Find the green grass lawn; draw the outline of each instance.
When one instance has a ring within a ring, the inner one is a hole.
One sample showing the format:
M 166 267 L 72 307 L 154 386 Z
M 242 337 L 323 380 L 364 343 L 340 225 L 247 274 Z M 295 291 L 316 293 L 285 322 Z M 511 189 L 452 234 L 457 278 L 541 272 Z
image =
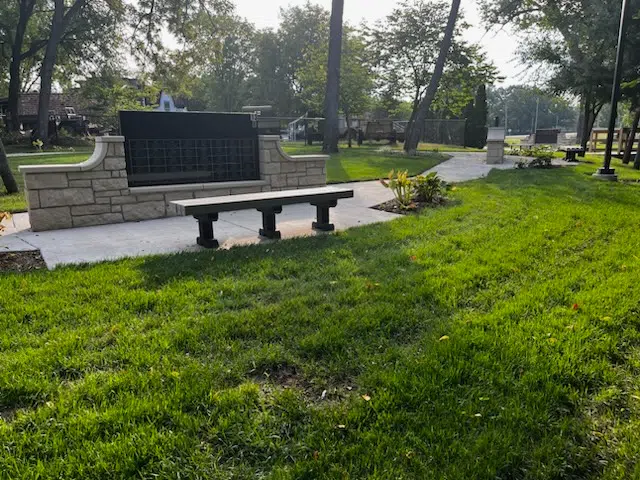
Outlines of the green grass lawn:
M 437 165 L 448 158 L 444 155 L 434 153 L 412 157 L 405 157 L 395 154 L 384 152 L 384 145 L 364 145 L 359 147 L 355 145 L 350 150 L 346 144 L 340 146 L 339 154 L 333 154 L 327 164 L 327 179 L 329 183 L 337 183 L 379 179 L 387 176 L 392 169 L 399 170 L 407 170 L 410 175 L 417 175 Z M 321 154 L 321 145 L 306 146 L 301 143 L 289 144 L 283 143 L 284 152 L 295 155 Z
M 599 182 L 586 175 L 591 166 L 572 169 L 494 171 L 487 178 L 457 186 L 450 206 L 391 222 L 324 236 L 215 252 L 154 257 L 26 274 L 0 274 L 0 427 L 0 478 L 83 479 L 165 478 L 378 479 L 616 479 L 640 477 L 640 228 L 640 186 Z
M 53 164 L 76 163 L 82 162 L 90 156 L 90 152 L 85 152 L 48 155 L 40 155 L 13 157 L 8 157 L 8 161 L 20 188 L 20 193 L 9 195 L 4 188 L 0 188 L 0 211 L 17 212 L 26 211 L 27 207 L 26 200 L 24 194 L 24 182 L 23 177 L 18 170 L 19 165 L 32 165 Z

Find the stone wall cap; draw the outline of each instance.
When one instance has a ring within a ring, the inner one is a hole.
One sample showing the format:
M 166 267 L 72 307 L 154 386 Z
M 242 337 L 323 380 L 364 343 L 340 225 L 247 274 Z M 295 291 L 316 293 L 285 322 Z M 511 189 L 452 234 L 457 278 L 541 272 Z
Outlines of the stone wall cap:
M 111 137 L 96 137 L 96 143 L 94 151 L 87 161 L 76 164 L 63 164 L 41 165 L 31 165 L 19 166 L 19 171 L 24 174 L 45 173 L 75 172 L 92 170 L 101 164 L 107 155 L 108 147 L 109 143 L 120 143 L 124 142 L 124 137 L 117 136 Z M 100 140 L 108 138 L 110 140 Z
M 289 156 L 288 160 L 295 161 L 327 161 L 330 159 L 330 155 L 315 154 L 310 154 L 312 155 L 299 155 Z
M 24 174 L 51 173 L 58 173 L 77 172 L 82 171 L 80 164 L 55 164 L 51 165 L 29 165 L 19 166 L 19 171 Z
M 166 193 L 188 191 L 196 191 L 222 189 L 261 186 L 265 186 L 270 184 L 265 180 L 255 180 L 251 181 L 241 181 L 219 182 L 188 184 L 165 185 L 138 187 L 131 187 L 129 190 L 132 195 L 154 193 Z
M 122 136 L 98 136 L 100 137 L 95 137 L 96 144 L 97 143 L 124 143 L 126 137 Z

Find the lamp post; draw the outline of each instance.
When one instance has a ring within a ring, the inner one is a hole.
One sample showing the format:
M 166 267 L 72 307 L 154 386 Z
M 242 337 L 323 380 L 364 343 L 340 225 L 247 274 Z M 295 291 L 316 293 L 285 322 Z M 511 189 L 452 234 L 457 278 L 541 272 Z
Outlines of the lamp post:
M 616 62 L 611 101 L 611 115 L 609 121 L 608 134 L 604 162 L 603 166 L 593 175 L 594 177 L 608 180 L 617 181 L 617 176 L 614 169 L 611 168 L 611 163 L 613 144 L 613 139 L 617 116 L 618 105 L 621 89 L 620 85 L 622 77 L 624 50 L 624 46 L 628 13 L 630 2 L 629 0 L 622 0 L 622 6 L 616 58 Z

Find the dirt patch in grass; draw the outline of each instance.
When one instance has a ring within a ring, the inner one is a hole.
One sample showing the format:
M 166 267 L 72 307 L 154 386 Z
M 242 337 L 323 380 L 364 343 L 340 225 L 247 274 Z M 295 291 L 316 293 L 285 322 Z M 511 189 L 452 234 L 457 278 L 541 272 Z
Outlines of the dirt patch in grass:
M 301 371 L 294 366 L 288 365 L 276 367 L 254 375 L 253 380 L 260 384 L 262 388 L 265 392 L 270 392 L 273 388 L 292 389 L 299 391 L 308 403 L 339 402 L 344 400 L 349 396 L 356 393 L 357 389 L 353 382 L 344 382 L 337 384 L 317 383 L 316 381 L 305 378 Z
M 1 420 L 7 423 L 12 422 L 16 415 L 19 409 L 17 408 L 7 408 L 5 409 L 0 409 L 0 420 Z
M 40 251 L 22 251 L 18 252 L 0 252 L 0 272 L 24 272 L 42 269 L 46 269 L 46 265 Z

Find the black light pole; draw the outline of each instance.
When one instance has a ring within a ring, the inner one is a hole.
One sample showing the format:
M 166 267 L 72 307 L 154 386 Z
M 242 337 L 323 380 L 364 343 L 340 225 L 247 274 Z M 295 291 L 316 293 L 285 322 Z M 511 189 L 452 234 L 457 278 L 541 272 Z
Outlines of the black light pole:
M 593 175 L 596 177 L 616 181 L 617 177 L 614 169 L 610 168 L 612 155 L 614 133 L 618 110 L 618 101 L 620 97 L 621 87 L 620 85 L 622 77 L 624 50 L 624 46 L 626 30 L 626 23 L 630 2 L 629 0 L 623 0 L 622 7 L 619 31 L 614 79 L 611 102 L 611 114 L 609 122 L 608 134 L 604 161 L 604 165 Z

